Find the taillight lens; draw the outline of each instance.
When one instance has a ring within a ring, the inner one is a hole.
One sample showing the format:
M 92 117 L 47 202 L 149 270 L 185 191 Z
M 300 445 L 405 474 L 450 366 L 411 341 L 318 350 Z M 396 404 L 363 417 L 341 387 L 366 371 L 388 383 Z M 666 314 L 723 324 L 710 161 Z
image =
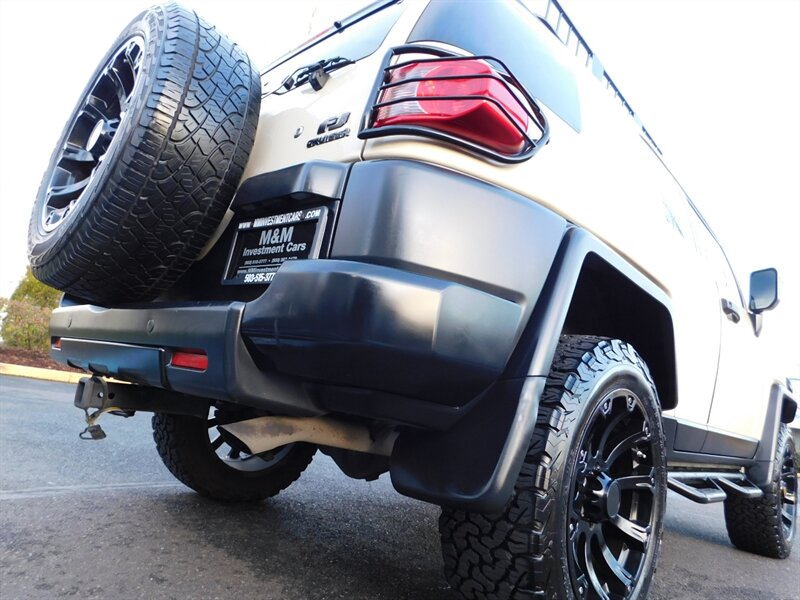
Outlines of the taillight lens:
M 529 143 L 527 132 L 529 121 L 527 112 L 500 74 L 485 61 L 468 59 L 414 62 L 394 68 L 390 72 L 389 79 L 378 99 L 378 108 L 372 127 L 377 128 L 388 126 L 416 126 L 442 132 L 491 149 L 507 156 L 521 153 Z
M 206 371 L 208 367 L 208 358 L 205 351 L 193 349 L 182 349 L 173 352 L 170 362 L 170 366 L 200 371 Z

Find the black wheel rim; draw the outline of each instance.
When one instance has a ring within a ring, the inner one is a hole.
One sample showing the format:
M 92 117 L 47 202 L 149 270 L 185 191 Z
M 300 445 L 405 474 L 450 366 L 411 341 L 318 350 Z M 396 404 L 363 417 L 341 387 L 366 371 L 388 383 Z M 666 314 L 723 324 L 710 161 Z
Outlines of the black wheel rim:
M 68 133 L 56 159 L 46 190 L 41 212 L 41 227 L 46 232 L 51 232 L 61 225 L 79 205 L 84 197 L 86 190 L 101 166 L 121 123 L 125 119 L 136 83 L 139 78 L 144 55 L 144 39 L 140 36 L 133 36 L 122 43 L 104 66 L 80 105 L 67 129 Z
M 785 539 L 791 540 L 793 535 L 796 518 L 797 486 L 798 481 L 797 472 L 796 456 L 791 446 L 787 444 L 783 457 L 781 468 L 780 493 L 780 502 L 781 520 Z
M 653 540 L 657 515 L 656 464 L 657 450 L 656 439 L 639 396 L 628 390 L 619 389 L 604 397 L 590 417 L 582 439 L 572 480 L 568 524 L 569 572 L 575 595 L 579 598 L 621 599 L 630 597 L 648 560 L 656 545 Z
M 242 414 L 229 414 L 212 408 L 207 422 L 209 445 L 218 458 L 227 466 L 238 471 L 247 472 L 260 472 L 274 467 L 291 451 L 293 444 L 282 446 L 269 451 L 257 454 L 250 454 L 245 446 L 231 434 L 220 427 L 223 425 L 243 420 Z

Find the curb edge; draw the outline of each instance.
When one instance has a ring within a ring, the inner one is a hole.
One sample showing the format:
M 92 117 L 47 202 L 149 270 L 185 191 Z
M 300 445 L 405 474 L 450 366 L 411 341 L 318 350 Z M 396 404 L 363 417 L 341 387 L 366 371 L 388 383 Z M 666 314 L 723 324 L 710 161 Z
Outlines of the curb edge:
M 89 376 L 88 374 L 55 370 L 4 363 L 0 363 L 0 375 L 12 376 L 67 383 L 78 383 L 81 378 Z

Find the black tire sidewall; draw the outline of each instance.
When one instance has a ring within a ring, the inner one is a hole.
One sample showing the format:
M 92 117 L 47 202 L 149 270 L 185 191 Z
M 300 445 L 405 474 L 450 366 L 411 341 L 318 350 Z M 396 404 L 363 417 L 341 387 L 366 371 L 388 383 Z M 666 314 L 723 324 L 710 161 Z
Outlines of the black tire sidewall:
M 121 43 L 132 36 L 141 36 L 143 63 L 117 130 L 98 165 L 97 158 L 69 180 L 82 179 L 87 168 L 96 168 L 78 201 L 51 233 L 45 235 L 39 223 L 47 185 L 57 156 L 52 160 L 35 208 L 29 236 L 29 257 L 35 278 L 81 301 L 107 306 L 151 300 L 166 292 L 190 269 L 219 228 L 244 171 L 257 132 L 261 94 L 260 77 L 244 50 L 192 11 L 170 2 L 147 11 L 125 29 L 96 71 L 90 87 Z M 83 142 L 83 133 L 77 130 L 72 141 Z M 116 119 L 116 103 L 111 101 L 112 110 L 108 117 Z M 55 151 L 63 148 L 66 129 Z M 105 92 L 98 89 L 97 96 L 104 97 Z
M 133 137 L 144 115 L 156 78 L 160 56 L 164 43 L 164 16 L 162 7 L 155 6 L 139 15 L 125 28 L 100 62 L 81 94 L 57 142 L 37 193 L 29 229 L 29 256 L 32 266 L 44 265 L 57 255 L 97 204 L 112 193 L 110 175 L 120 163 L 121 155 L 125 152 L 135 152 Z M 84 191 L 76 209 L 69 213 L 66 221 L 48 233 L 41 226 L 41 215 L 51 177 L 76 117 L 82 108 L 85 99 L 96 83 L 108 63 L 125 42 L 137 35 L 143 37 L 145 49 L 142 66 L 131 96 L 131 104 L 114 137 L 103 160 Z

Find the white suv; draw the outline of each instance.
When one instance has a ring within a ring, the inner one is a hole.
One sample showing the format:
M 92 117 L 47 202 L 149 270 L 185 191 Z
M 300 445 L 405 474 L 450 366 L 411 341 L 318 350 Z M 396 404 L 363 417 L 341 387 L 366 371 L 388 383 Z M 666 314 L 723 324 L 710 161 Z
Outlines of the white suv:
M 96 420 L 101 414 L 152 411 L 155 441 L 164 462 L 180 481 L 213 499 L 245 501 L 271 497 L 298 478 L 318 448 L 351 477 L 373 479 L 388 471 L 398 492 L 442 506 L 440 526 L 446 578 L 463 598 L 645 598 L 655 569 L 668 487 L 700 503 L 723 501 L 730 539 L 739 548 L 775 557 L 789 556 L 796 517 L 797 462 L 789 430 L 798 403 L 779 377 L 757 361 L 761 320 L 778 302 L 775 270 L 753 272 L 748 295 L 742 293 L 718 240 L 662 161 L 659 149 L 556 0 L 539 16 L 518 2 L 381 1 L 337 23 L 259 74 L 241 50 L 190 11 L 169 3 L 137 16 L 104 57 L 61 136 L 37 198 L 30 227 L 30 258 L 34 275 L 66 293 L 51 322 L 54 358 L 91 373 L 78 387 L 75 403 L 87 413 L 87 438 L 105 437 Z

